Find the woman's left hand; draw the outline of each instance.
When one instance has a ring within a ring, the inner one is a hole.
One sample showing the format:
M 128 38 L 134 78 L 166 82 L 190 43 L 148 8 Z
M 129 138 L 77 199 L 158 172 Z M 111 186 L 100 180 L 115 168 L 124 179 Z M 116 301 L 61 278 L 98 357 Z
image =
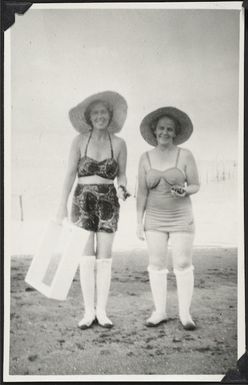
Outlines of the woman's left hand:
M 137 226 L 136 232 L 137 238 L 143 241 L 145 240 L 144 231 L 144 227 L 143 223 L 138 223 Z
M 117 190 L 117 194 L 118 198 L 123 200 L 124 202 L 131 194 L 127 191 L 126 187 L 122 186 L 119 186 Z

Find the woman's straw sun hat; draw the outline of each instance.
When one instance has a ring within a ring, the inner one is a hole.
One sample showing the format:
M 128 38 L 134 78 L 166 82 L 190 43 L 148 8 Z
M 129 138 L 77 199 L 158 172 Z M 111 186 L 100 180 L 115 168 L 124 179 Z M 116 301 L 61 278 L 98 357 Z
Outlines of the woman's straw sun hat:
M 127 115 L 127 103 L 123 96 L 113 91 L 105 91 L 89 96 L 76 106 L 69 111 L 69 117 L 71 122 L 73 126 L 78 132 L 83 133 L 89 132 L 92 128 L 86 120 L 85 116 L 85 112 L 89 105 L 94 102 L 99 101 L 106 103 L 110 106 L 113 111 L 113 115 L 110 123 L 108 127 L 109 132 L 114 133 L 119 132 L 122 128 L 126 119 Z
M 162 107 L 152 112 L 145 116 L 141 123 L 140 128 L 140 132 L 143 137 L 150 145 L 155 146 L 157 145 L 157 140 L 155 135 L 153 126 L 155 122 L 156 122 L 162 117 L 166 116 L 171 118 L 177 122 L 178 130 L 177 134 L 173 142 L 173 143 L 177 145 L 182 143 L 186 141 L 191 135 L 193 131 L 193 125 L 191 120 L 188 115 L 184 112 L 174 107 Z

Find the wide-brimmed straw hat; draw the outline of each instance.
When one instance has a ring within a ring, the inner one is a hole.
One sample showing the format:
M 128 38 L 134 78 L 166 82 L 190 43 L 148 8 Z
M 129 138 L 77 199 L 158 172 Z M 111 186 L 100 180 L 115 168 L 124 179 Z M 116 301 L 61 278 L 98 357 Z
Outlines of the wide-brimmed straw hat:
M 162 107 L 146 115 L 142 121 L 140 126 L 140 130 L 141 134 L 146 141 L 153 146 L 157 146 L 157 140 L 154 132 L 153 125 L 158 119 L 164 116 L 170 117 L 175 120 L 178 124 L 178 131 L 176 136 L 172 142 L 177 145 L 182 143 L 186 141 L 191 135 L 193 131 L 193 126 L 192 122 L 189 117 L 186 113 L 174 107 Z
M 101 101 L 106 103 L 112 108 L 113 114 L 111 121 L 108 127 L 109 132 L 114 133 L 119 132 L 122 128 L 126 119 L 127 115 L 127 103 L 123 96 L 113 91 L 104 91 L 99 93 L 89 96 L 76 106 L 69 111 L 69 117 L 71 122 L 73 126 L 78 132 L 83 133 L 89 132 L 92 128 L 86 120 L 85 113 L 86 110 L 90 104 L 96 101 Z

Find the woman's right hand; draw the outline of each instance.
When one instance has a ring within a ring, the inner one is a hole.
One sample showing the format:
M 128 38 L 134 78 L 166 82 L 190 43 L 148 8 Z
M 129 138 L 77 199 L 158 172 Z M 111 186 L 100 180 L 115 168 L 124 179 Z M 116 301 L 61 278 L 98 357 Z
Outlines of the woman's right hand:
M 177 197 L 181 198 L 186 196 L 186 192 L 184 187 L 178 185 L 174 185 L 173 187 L 172 185 L 171 192 L 172 196 L 177 198 Z
M 138 239 L 143 240 L 145 240 L 144 231 L 144 226 L 142 222 L 140 225 L 140 223 L 137 225 L 136 234 L 138 238 Z
M 60 206 L 57 212 L 56 218 L 55 218 L 57 223 L 62 224 L 63 220 L 63 219 L 68 217 L 68 210 L 66 206 Z

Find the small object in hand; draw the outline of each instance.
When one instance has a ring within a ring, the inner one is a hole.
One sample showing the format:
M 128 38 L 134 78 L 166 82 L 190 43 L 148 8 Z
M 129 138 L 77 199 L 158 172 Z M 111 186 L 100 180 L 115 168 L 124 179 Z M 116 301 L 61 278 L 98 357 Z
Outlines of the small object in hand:
M 176 185 L 174 186 L 172 186 L 171 191 L 175 192 L 180 195 L 183 195 L 185 193 L 185 189 L 183 187 Z
M 117 188 L 120 188 L 122 190 L 123 194 L 123 199 L 125 200 L 132 195 L 127 191 L 127 190 L 125 186 L 121 185 Z
M 35 291 L 35 289 L 31 287 L 26 287 L 25 290 L 27 292 L 31 291 Z

